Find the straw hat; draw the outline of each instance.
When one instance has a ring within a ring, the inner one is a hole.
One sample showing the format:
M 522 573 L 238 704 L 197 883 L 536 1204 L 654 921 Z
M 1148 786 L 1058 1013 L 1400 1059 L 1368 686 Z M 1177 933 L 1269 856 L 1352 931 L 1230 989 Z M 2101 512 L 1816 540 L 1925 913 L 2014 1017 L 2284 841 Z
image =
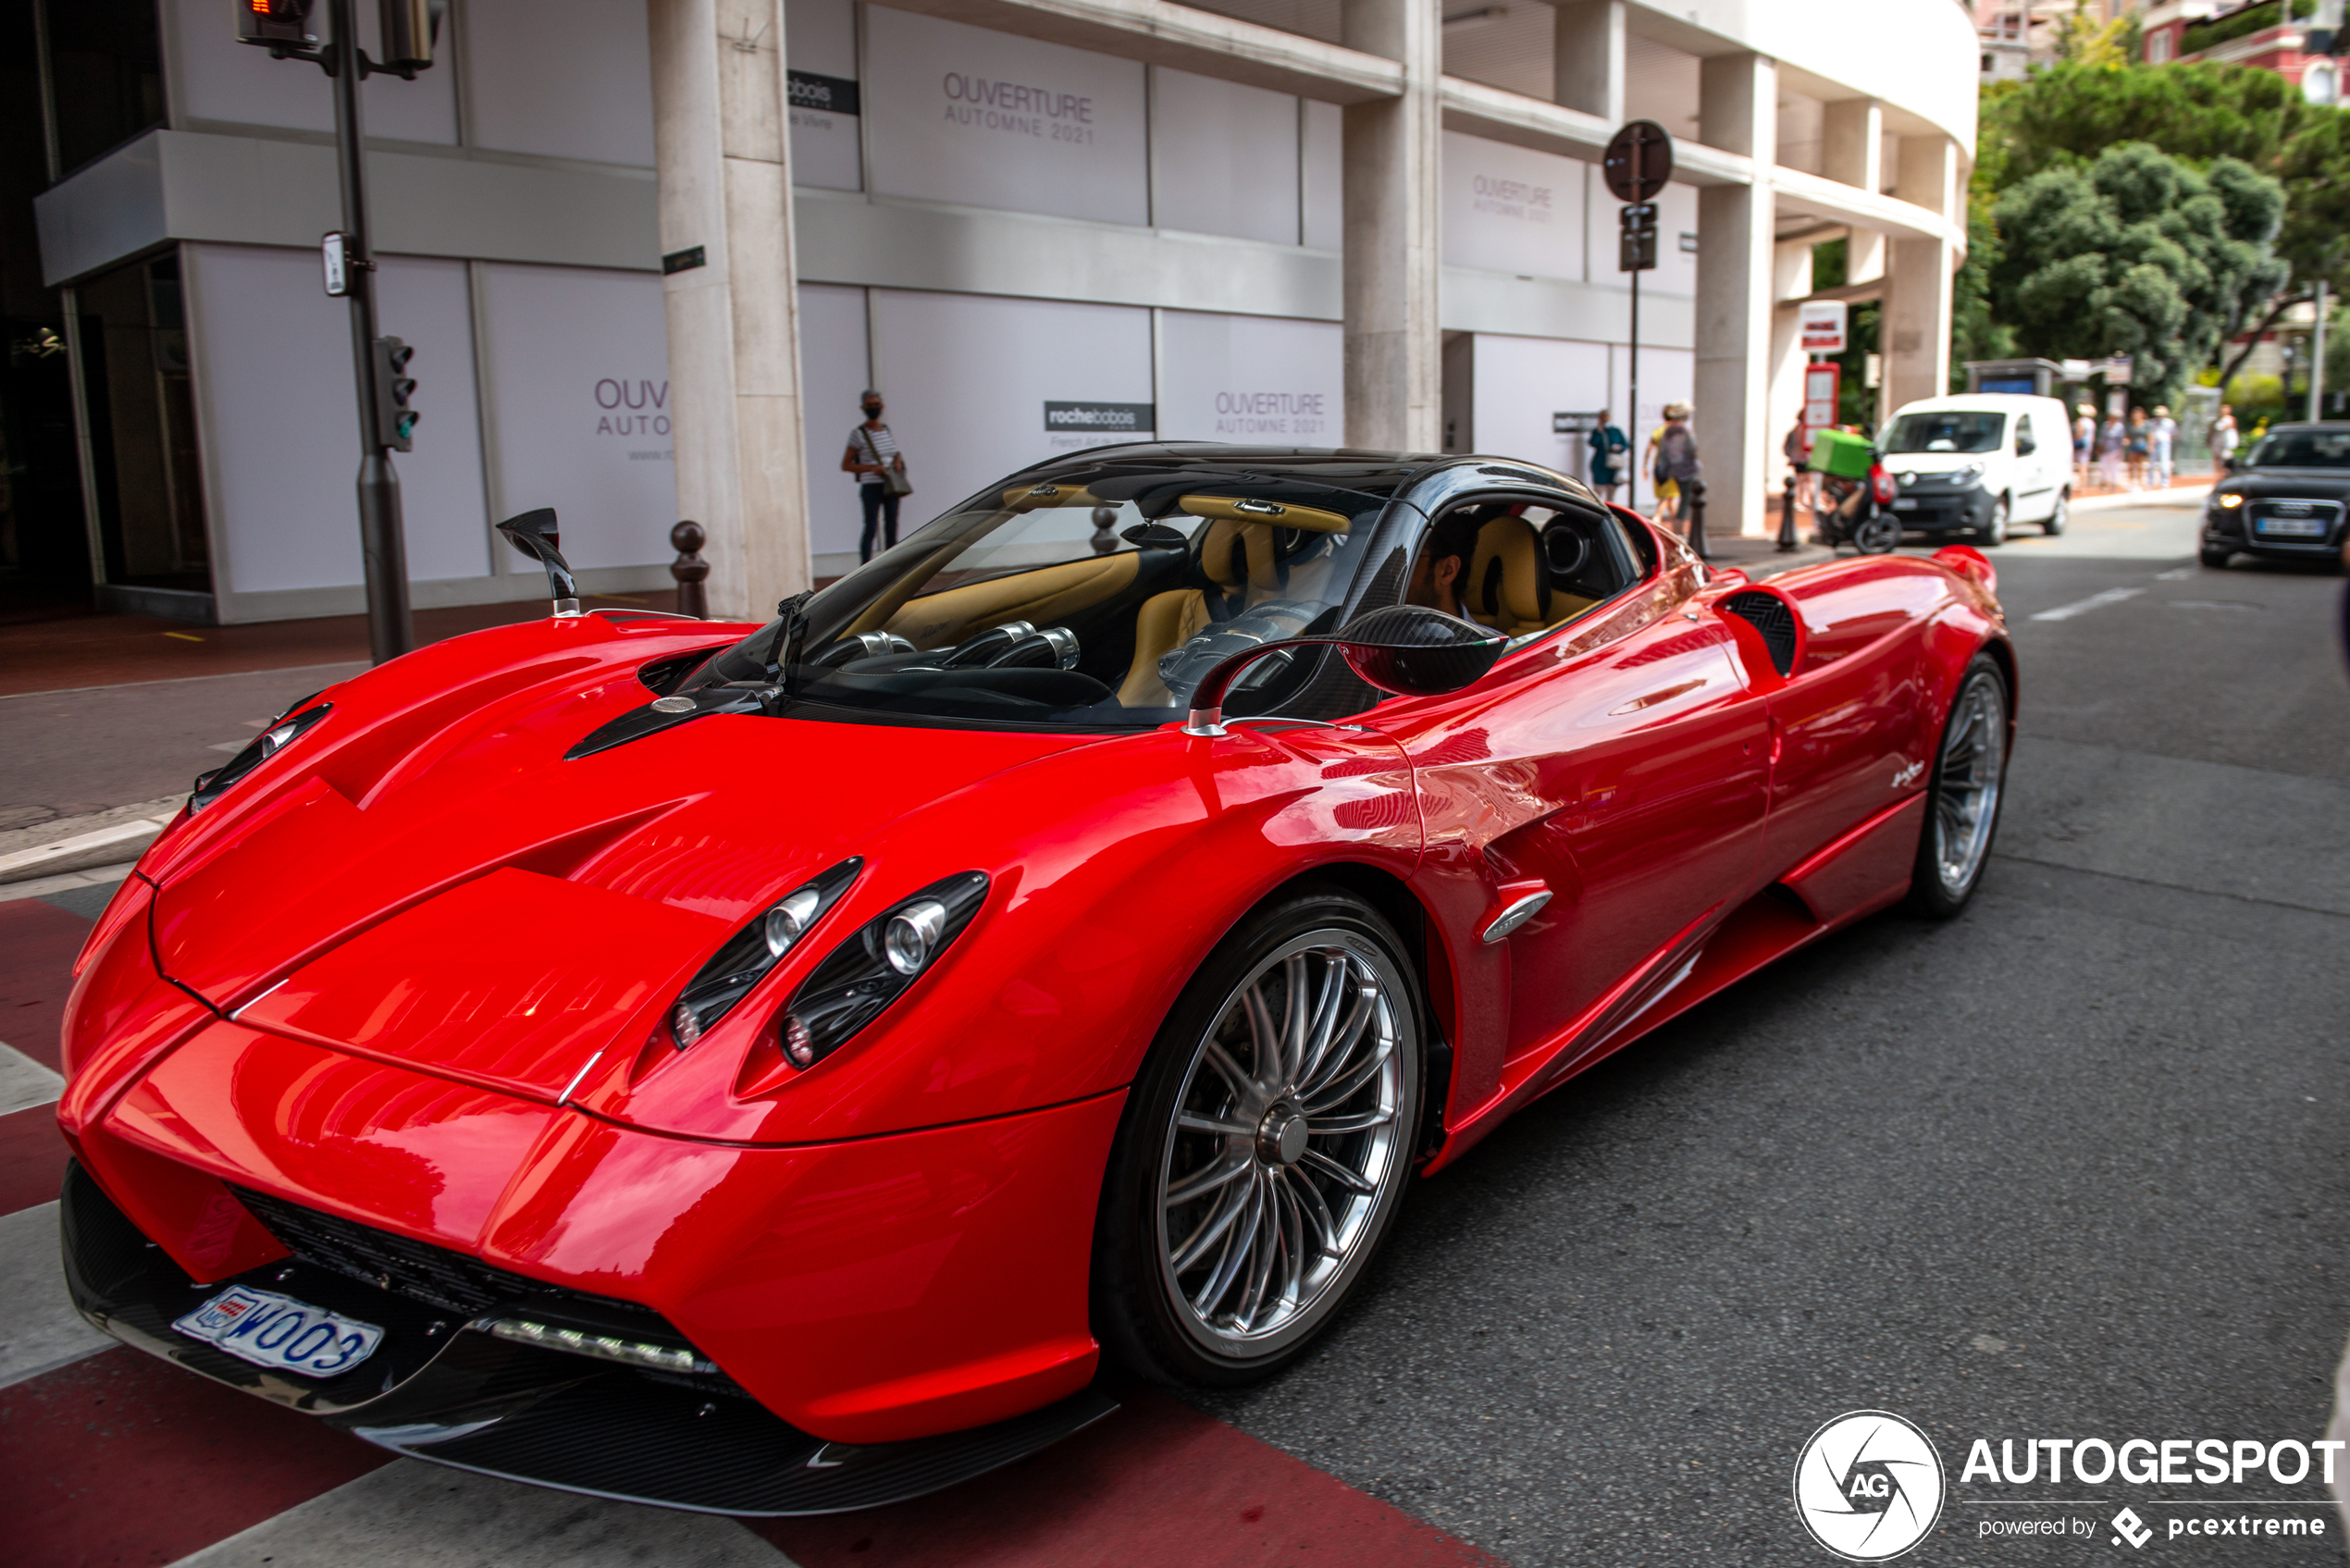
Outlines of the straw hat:
M 2158 404 L 2153 411 L 2155 417 L 2166 417 L 2170 416 L 2171 412 L 2167 405 L 2161 405 Z
M 1670 402 L 1665 405 L 1663 411 L 1663 417 L 1668 421 L 1687 417 L 1690 414 L 1691 411 L 1688 404 L 1679 402 Z
M 2095 418 L 2096 411 L 2094 404 L 2085 401 L 2077 405 L 2076 412 L 2081 415 Z

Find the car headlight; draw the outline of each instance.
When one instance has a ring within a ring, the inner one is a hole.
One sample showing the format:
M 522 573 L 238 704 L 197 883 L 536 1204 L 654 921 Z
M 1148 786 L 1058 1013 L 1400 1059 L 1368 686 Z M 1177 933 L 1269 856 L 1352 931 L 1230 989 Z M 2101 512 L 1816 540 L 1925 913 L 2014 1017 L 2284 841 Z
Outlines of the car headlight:
M 2245 501 L 2244 496 L 2236 493 L 2223 493 L 2213 498 L 2213 505 L 2219 510 L 2233 510 L 2242 506 Z
M 853 857 L 835 866 L 775 903 L 733 935 L 693 978 L 668 1012 L 665 1021 L 671 1042 L 681 1051 L 693 1044 L 748 994 L 812 927 L 855 880 L 863 861 Z
M 1972 485 L 1979 481 L 1985 473 L 1985 466 L 1977 462 L 1949 472 L 1949 482 L 1957 486 Z
M 307 697 L 289 709 L 280 718 L 222 767 L 199 776 L 194 782 L 189 806 L 191 812 L 201 811 L 332 712 L 331 703 L 297 712 L 314 698 Z
M 937 960 L 939 955 L 971 921 L 984 901 L 990 881 L 983 872 L 970 871 L 942 880 L 897 903 L 842 942 L 801 982 L 777 1017 L 778 1042 L 785 1057 L 797 1068 L 810 1068 L 872 1021 Z

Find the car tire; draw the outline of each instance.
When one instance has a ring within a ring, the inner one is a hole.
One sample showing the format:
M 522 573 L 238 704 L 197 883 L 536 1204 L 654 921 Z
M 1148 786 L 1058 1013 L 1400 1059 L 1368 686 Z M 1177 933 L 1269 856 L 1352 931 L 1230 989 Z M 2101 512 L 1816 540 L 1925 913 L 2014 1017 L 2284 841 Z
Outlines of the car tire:
M 2068 525 L 2070 505 L 2069 488 L 2060 488 L 2052 512 L 2043 524 L 2044 534 L 2050 537 L 2061 535 Z
M 1926 794 L 1927 807 L 1914 865 L 1908 906 L 1913 914 L 1944 920 L 1959 914 L 1973 898 L 1987 862 L 2004 797 L 2004 777 L 2009 751 L 2010 691 L 1998 662 L 1987 653 L 1978 653 L 1962 673 L 1937 743 Z
M 2198 559 L 2202 567 L 2216 570 L 2227 568 L 2234 552 L 2230 549 L 2203 547 L 2198 549 Z
M 1988 521 L 1976 532 L 1985 548 L 1998 548 L 2005 543 L 2009 534 L 2011 502 L 2008 496 L 2002 495 L 1995 500 Z
M 1897 549 L 1904 536 L 1901 525 L 1888 514 L 1879 512 L 1857 524 L 1851 540 L 1861 554 L 1889 554 Z
M 1132 1088 L 1108 1162 L 1096 1223 L 1092 1290 L 1094 1331 L 1115 1360 L 1151 1381 L 1208 1389 L 1245 1386 L 1269 1376 L 1303 1353 L 1354 1294 L 1399 1214 L 1416 1155 L 1426 1063 L 1419 986 L 1394 930 L 1368 903 L 1337 887 L 1307 883 L 1252 910 L 1206 959 L 1169 1011 Z M 1277 1045 L 1260 1061 L 1255 1045 L 1269 1029 Z M 1330 1043 L 1316 1049 L 1327 1006 Z

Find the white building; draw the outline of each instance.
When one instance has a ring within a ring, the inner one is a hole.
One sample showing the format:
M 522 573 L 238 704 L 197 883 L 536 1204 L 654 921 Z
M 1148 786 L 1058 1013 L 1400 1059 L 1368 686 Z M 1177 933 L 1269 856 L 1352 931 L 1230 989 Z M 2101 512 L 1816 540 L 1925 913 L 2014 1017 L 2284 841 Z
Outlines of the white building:
M 711 528 L 713 605 L 744 613 L 854 559 L 857 498 L 837 465 L 864 386 L 884 388 L 917 486 L 908 525 L 1053 450 L 1132 436 L 1486 451 L 1582 471 L 1586 454 L 1552 416 L 1608 408 L 1641 441 L 1668 401 L 1694 401 L 1717 530 L 1758 527 L 1798 398 L 1793 302 L 1809 294 L 1811 245 L 1850 233 L 1849 298 L 1884 297 L 1885 398 L 1894 403 L 1947 387 L 1950 290 L 1975 127 L 1974 20 L 1953 0 L 1232 0 L 1209 11 L 1160 0 L 453 0 L 436 68 L 365 85 L 384 330 L 414 344 L 424 423 L 401 471 L 413 591 L 419 606 L 538 597 L 542 578 L 489 532 L 495 518 L 551 504 L 591 591 L 665 586 L 668 525 L 686 514 Z M 72 287 L 85 401 L 84 460 L 111 602 L 229 623 L 358 610 L 355 414 L 345 311 L 320 291 L 315 241 L 339 223 L 327 80 L 234 41 L 228 0 L 160 0 L 161 124 L 62 176 L 37 203 L 45 280 Z M 1616 127 L 1644 116 L 1674 133 L 1680 172 L 1663 196 L 1659 266 L 1641 279 L 1639 408 L 1627 419 L 1629 298 L 1597 157 Z

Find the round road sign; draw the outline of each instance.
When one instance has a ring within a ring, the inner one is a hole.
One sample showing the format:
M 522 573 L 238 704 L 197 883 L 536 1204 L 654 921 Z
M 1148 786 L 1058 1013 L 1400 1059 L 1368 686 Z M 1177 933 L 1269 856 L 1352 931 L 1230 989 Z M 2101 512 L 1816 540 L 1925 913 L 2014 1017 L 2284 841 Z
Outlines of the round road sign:
M 1621 203 L 1644 203 L 1652 200 L 1669 180 L 1675 166 L 1671 135 L 1653 120 L 1641 119 L 1628 122 L 1613 138 L 1602 157 L 1603 175 L 1608 188 Z

